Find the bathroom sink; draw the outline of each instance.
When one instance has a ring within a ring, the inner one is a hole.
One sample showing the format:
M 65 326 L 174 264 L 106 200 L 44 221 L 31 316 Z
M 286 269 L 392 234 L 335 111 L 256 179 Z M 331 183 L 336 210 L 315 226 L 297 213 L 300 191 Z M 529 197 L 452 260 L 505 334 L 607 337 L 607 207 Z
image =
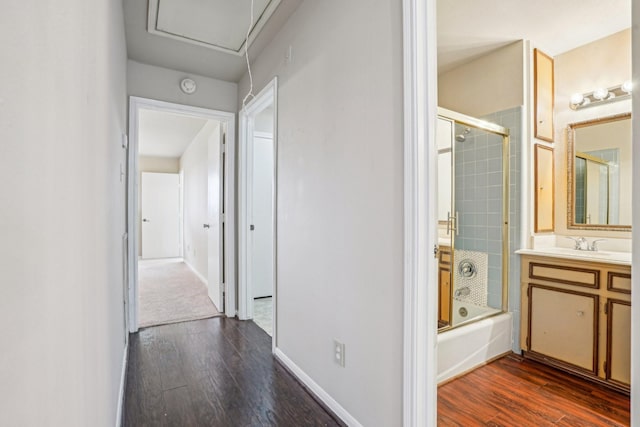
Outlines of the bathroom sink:
M 553 256 L 565 258 L 591 260 L 598 260 L 626 264 L 631 264 L 631 253 L 627 252 L 599 251 L 586 251 L 560 247 L 547 247 L 545 248 L 527 249 L 516 252 L 519 253 L 526 253 Z

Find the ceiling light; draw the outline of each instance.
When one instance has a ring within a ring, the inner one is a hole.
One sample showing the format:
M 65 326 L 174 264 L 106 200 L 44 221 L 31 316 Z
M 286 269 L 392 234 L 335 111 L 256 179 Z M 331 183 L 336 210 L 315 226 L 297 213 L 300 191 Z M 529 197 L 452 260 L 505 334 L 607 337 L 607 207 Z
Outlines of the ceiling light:
M 626 93 L 630 93 L 632 92 L 633 84 L 631 80 L 627 80 L 629 81 L 625 81 L 621 86 L 621 90 Z

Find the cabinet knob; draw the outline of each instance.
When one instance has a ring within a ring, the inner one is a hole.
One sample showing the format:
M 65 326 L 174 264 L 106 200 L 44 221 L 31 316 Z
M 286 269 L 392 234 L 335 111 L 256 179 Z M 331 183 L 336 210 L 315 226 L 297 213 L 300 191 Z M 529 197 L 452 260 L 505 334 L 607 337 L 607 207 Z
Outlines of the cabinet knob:
M 584 316 L 584 311 L 577 311 L 577 313 L 576 313 L 578 317 L 580 317 Z

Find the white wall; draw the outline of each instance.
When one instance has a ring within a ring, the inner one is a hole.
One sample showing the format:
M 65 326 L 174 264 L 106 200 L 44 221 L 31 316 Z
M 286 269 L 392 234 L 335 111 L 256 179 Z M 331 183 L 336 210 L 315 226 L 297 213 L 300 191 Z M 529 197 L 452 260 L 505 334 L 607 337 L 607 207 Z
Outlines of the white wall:
M 237 112 L 237 84 L 207 77 L 190 74 L 183 72 L 127 60 L 127 83 L 129 95 L 175 103 L 229 112 Z M 197 91 L 192 94 L 186 94 L 182 92 L 179 86 L 180 81 L 188 76 L 197 83 Z
M 122 235 L 125 231 L 125 180 L 120 175 L 120 166 L 126 167 L 126 155 L 120 144 L 126 121 L 126 53 L 121 2 L 104 0 L 68 0 L 64 2 L 44 0 L 36 2 L 5 1 L 0 19 L 0 80 L 0 174 L 2 178 L 0 220 L 0 334 L 3 342 L 0 358 L 0 416 L 2 425 L 25 426 L 115 426 L 125 338 Z
M 523 105 L 523 89 L 524 85 L 523 76 L 523 53 L 524 45 L 523 41 L 518 41 L 496 50 L 468 63 L 451 70 L 438 76 L 438 105 L 445 108 L 475 117 L 481 117 L 491 113 Z
M 185 261 L 189 264 L 202 276 L 206 278 L 208 270 L 207 263 L 207 230 L 203 228 L 203 224 L 209 223 L 208 216 L 208 142 L 210 138 L 219 138 L 219 122 L 209 120 L 186 149 L 180 160 L 180 168 L 183 178 L 183 237 L 184 241 L 183 248 Z
M 279 79 L 278 108 L 278 246 L 277 283 L 278 291 L 277 346 L 295 363 L 364 426 L 397 426 L 402 424 L 403 190 L 403 133 L 402 2 L 398 0 L 304 1 L 275 38 L 253 63 L 254 82 L 258 91 L 277 74 Z M 346 367 L 342 368 L 333 362 L 333 339 L 346 343 Z M 248 75 L 239 84 L 238 98 L 243 99 L 248 87 Z M 287 65 L 284 55 L 290 45 L 293 52 L 293 61 Z
M 171 173 L 179 173 L 180 169 L 179 158 L 148 156 L 139 156 L 138 184 L 142 182 L 141 176 L 142 172 Z M 142 242 L 142 237 L 141 232 L 142 228 L 141 215 L 141 203 L 142 191 L 138 191 L 138 201 L 137 226 L 138 242 Z M 141 256 L 142 252 L 142 245 L 138 244 L 138 256 Z

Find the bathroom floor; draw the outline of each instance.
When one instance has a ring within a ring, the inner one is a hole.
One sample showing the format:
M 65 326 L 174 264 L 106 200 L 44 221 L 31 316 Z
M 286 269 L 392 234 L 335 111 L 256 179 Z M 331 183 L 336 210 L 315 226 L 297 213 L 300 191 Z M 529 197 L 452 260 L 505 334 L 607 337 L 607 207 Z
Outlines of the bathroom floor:
M 625 395 L 555 369 L 512 354 L 479 368 L 464 376 L 443 385 L 438 390 L 438 426 L 465 426 L 480 425 L 503 426 L 617 426 L 621 427 L 630 425 L 630 398 Z
M 273 314 L 272 307 L 272 297 L 268 297 L 264 298 L 258 298 L 254 299 L 254 314 L 253 321 L 270 336 L 272 336 L 273 319 L 272 318 Z

